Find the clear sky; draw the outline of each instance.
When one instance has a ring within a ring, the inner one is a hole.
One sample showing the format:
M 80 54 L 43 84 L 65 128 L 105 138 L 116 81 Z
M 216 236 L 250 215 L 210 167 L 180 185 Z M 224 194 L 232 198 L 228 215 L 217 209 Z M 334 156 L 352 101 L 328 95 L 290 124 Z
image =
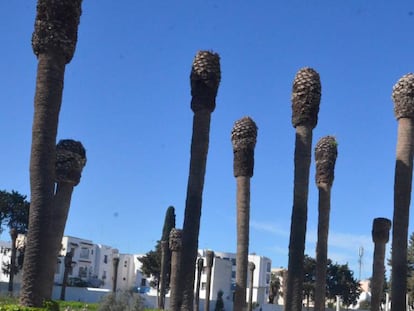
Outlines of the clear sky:
M 324 135 L 334 135 L 338 141 L 338 156 L 332 193 L 328 257 L 339 263 L 348 263 L 358 277 L 358 249 L 364 247 L 362 278 L 371 276 L 373 244 L 371 240 L 372 220 L 376 217 L 393 218 L 393 185 L 397 128 L 391 97 L 392 87 L 401 76 L 414 70 L 414 1 L 317 1 L 132 1 L 86 0 L 83 5 L 77 48 L 72 62 L 66 66 L 65 85 L 57 139 L 70 138 L 80 140 L 87 150 L 88 161 L 80 184 L 75 188 L 65 234 L 116 247 L 123 253 L 144 253 L 152 249 L 160 237 L 166 209 L 170 204 L 176 208 L 177 227 L 182 227 L 189 166 L 192 120 L 189 75 L 193 58 L 198 50 L 213 50 L 221 55 L 222 79 L 212 117 L 199 242 L 199 248 L 236 252 L 236 189 L 230 133 L 235 121 L 247 115 L 253 118 L 259 127 L 254 173 L 251 183 L 250 251 L 271 258 L 274 267 L 287 266 L 289 233 L 293 198 L 293 160 L 295 131 L 291 124 L 291 89 L 295 72 L 306 65 L 321 73 L 322 95 L 318 124 L 313 133 L 313 146 Z M 1 48 L 0 53 L 0 84 L 3 109 L 0 114 L 0 129 L 3 147 L 0 156 L 0 189 L 16 190 L 30 198 L 29 167 L 33 105 L 37 61 L 30 47 L 35 15 L 35 0 L 0 1 Z M 309 190 L 306 253 L 315 257 L 318 193 L 314 180 L 315 165 L 312 157 Z M 8 240 L 4 232 L 0 239 Z

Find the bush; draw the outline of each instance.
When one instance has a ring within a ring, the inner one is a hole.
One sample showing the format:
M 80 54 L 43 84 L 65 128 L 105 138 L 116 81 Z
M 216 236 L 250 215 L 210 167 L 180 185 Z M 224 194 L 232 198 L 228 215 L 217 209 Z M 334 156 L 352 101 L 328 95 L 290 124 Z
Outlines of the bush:
M 99 304 L 98 311 L 144 311 L 144 305 L 142 297 L 138 294 L 135 294 L 129 291 L 120 291 L 120 292 L 108 294 L 103 299 Z

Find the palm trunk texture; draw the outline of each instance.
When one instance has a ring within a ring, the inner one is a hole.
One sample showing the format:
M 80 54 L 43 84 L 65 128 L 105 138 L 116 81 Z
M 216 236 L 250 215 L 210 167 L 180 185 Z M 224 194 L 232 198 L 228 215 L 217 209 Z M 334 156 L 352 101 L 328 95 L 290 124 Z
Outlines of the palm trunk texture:
M 411 195 L 413 160 L 413 147 L 414 127 L 413 120 L 409 118 L 400 118 L 398 124 L 398 138 L 396 152 L 395 181 L 394 182 L 394 207 L 392 237 L 392 306 L 392 310 L 405 310 L 406 306 L 407 280 L 407 245 L 410 201 Z
M 194 113 L 193 124 L 193 133 L 191 147 L 190 171 L 188 183 L 186 205 L 184 222 L 183 227 L 182 245 L 183 249 L 181 257 L 181 273 L 183 280 L 182 296 L 183 298 L 182 311 L 193 311 L 194 287 L 195 264 L 197 258 L 198 238 L 199 234 L 202 200 L 202 195 L 204 184 L 204 180 L 209 142 L 210 121 L 211 113 L 205 109 Z
M 14 276 L 16 272 L 16 255 L 17 253 L 16 242 L 18 234 L 16 229 L 12 228 L 10 231 L 11 241 L 11 249 L 10 266 L 10 270 L 8 287 L 8 291 L 10 296 L 13 296 L 14 278 Z
M 53 283 L 54 269 L 50 269 L 56 265 L 56 257 L 44 256 L 50 252 L 50 246 L 43 242 L 51 240 L 51 234 L 48 230 L 49 226 L 54 193 L 55 159 L 55 149 L 58 119 L 61 104 L 65 66 L 65 60 L 63 56 L 50 53 L 38 55 L 38 64 L 35 99 L 34 115 L 32 131 L 32 142 L 30 164 L 30 179 L 31 199 L 27 240 L 23 270 L 22 288 L 20 295 L 20 300 L 23 305 L 32 306 L 42 306 L 43 300 L 51 298 Z
M 250 176 L 239 176 L 236 178 L 237 182 L 237 243 L 236 266 L 236 283 L 234 305 L 234 310 L 246 310 L 246 287 L 247 283 L 248 261 L 249 233 L 250 207 Z
M 314 311 L 325 311 L 326 286 L 327 262 L 327 256 L 328 250 L 327 246 L 328 242 L 329 222 L 330 212 L 330 204 L 331 190 L 329 185 L 323 184 L 318 185 L 319 193 L 319 198 L 318 231 L 318 235 L 316 251 L 316 269 L 315 292 L 315 302 Z
M 172 229 L 170 233 L 169 241 L 169 245 L 171 252 L 171 263 L 170 292 L 170 304 L 169 311 L 179 311 L 182 303 L 180 293 L 180 275 L 181 263 L 182 241 L 182 230 L 178 229 Z
M 384 218 L 375 218 L 373 222 L 372 234 L 372 238 L 374 243 L 373 272 L 371 284 L 371 311 L 381 311 L 381 300 L 383 296 L 383 288 L 385 272 L 385 268 L 384 264 L 385 258 L 386 244 L 389 239 L 389 231 L 391 227 L 391 220 Z
M 294 163 L 294 193 L 289 247 L 288 273 L 286 299 L 285 300 L 285 311 L 302 311 L 302 305 L 303 273 L 304 269 L 303 265 L 304 259 L 305 240 L 307 220 L 307 206 L 308 196 L 309 174 L 311 158 L 312 130 L 311 126 L 296 126 L 296 133 Z

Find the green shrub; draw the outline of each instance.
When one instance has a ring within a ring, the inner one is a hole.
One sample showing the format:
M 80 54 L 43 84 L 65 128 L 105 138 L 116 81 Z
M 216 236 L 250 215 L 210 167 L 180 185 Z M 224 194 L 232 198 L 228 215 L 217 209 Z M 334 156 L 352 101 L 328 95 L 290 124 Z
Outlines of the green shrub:
M 103 300 L 99 304 L 98 311 L 144 311 L 144 305 L 142 297 L 138 294 L 135 294 L 129 291 L 122 291 L 115 293 L 111 293 L 103 297 Z

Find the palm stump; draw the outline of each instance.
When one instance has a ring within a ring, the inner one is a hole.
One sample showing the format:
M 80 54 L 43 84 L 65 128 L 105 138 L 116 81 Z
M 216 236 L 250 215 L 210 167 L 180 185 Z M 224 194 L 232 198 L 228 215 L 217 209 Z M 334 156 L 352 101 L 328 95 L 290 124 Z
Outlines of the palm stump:
M 320 100 L 321 96 L 321 86 L 319 74 L 315 70 L 306 67 L 298 71 L 293 81 L 292 96 L 292 123 L 295 128 L 294 178 L 294 188 L 289 247 L 288 273 L 287 282 L 287 289 L 285 297 L 285 311 L 302 311 L 302 305 L 303 273 L 304 269 L 303 264 L 304 260 L 305 240 L 307 220 L 307 208 L 309 177 L 309 173 L 311 158 L 312 131 L 317 124 Z
M 256 268 L 255 264 L 253 262 L 249 262 L 248 267 L 249 267 L 250 275 L 249 294 L 248 307 L 248 311 L 252 311 L 253 309 L 253 294 L 254 276 L 254 272 Z
M 181 306 L 181 297 L 179 296 L 180 288 L 180 282 L 179 278 L 181 263 L 182 241 L 182 230 L 173 228 L 170 232 L 169 241 L 169 247 L 171 251 L 171 263 L 170 292 L 170 306 L 169 310 L 174 311 L 179 311 Z
M 236 283 L 234 303 L 234 310 L 246 310 L 246 287 L 247 281 L 248 259 L 249 237 L 250 205 L 250 180 L 253 175 L 254 165 L 254 149 L 256 144 L 257 134 L 257 127 L 254 121 L 249 117 L 245 117 L 235 122 L 231 134 L 231 139 L 233 147 L 233 152 L 234 158 L 233 165 L 233 169 L 237 184 L 237 243 L 236 266 Z
M 406 306 L 407 280 L 407 248 L 409 217 L 409 212 L 411 196 L 413 163 L 414 115 L 414 75 L 411 73 L 402 77 L 394 86 L 392 96 L 394 103 L 394 110 L 395 116 L 398 121 L 398 126 L 394 188 L 394 205 L 392 235 L 392 272 L 391 276 L 392 282 L 391 290 L 392 300 L 392 310 L 405 310 Z
M 205 305 L 204 310 L 210 310 L 210 299 L 211 285 L 211 281 L 212 269 L 214 261 L 214 252 L 210 250 L 209 250 L 207 251 L 206 252 L 206 267 L 207 281 L 206 288 Z
M 20 295 L 20 304 L 27 306 L 41 307 L 44 301 L 51 299 L 56 261 L 55 247 L 50 245 L 55 233 L 50 231 L 51 215 L 53 211 L 53 206 L 55 182 L 55 148 L 59 115 L 62 99 L 64 75 L 66 65 L 70 62 L 74 54 L 77 41 L 77 34 L 81 11 L 81 0 L 38 0 L 34 31 L 32 37 L 32 49 L 38 60 L 32 131 L 32 139 L 30 161 L 30 186 L 31 198 L 27 246 L 25 251 L 24 270 Z
M 182 286 L 182 304 L 181 309 L 184 311 L 193 311 L 195 264 L 196 264 L 201 213 L 202 201 L 202 197 L 209 141 L 209 137 L 211 113 L 214 111 L 216 103 L 216 96 L 221 78 L 220 63 L 220 59 L 218 54 L 208 51 L 199 51 L 195 57 L 193 63 L 190 77 L 192 98 L 191 103 L 191 108 L 194 112 L 189 175 L 187 189 L 186 202 L 183 229 L 182 252 L 180 279 Z
M 391 220 L 384 218 L 375 218 L 373 222 L 372 237 L 374 244 L 373 272 L 371 284 L 371 311 L 380 311 L 381 300 L 382 298 L 384 278 L 385 272 L 384 261 L 385 257 L 386 245 L 389 239 L 389 233 L 391 226 Z
M 201 257 L 197 259 L 197 280 L 196 287 L 195 306 L 195 311 L 199 311 L 200 297 L 200 293 L 201 277 L 203 269 L 204 263 L 203 257 L 202 259 Z
M 318 209 L 318 234 L 316 250 L 316 270 L 315 293 L 315 311 L 321 311 L 325 310 L 326 283 L 327 265 L 327 253 L 330 211 L 331 189 L 334 178 L 334 172 L 337 155 L 337 143 L 334 137 L 330 136 L 326 136 L 319 140 L 315 148 L 316 172 L 316 183 L 319 192 Z

